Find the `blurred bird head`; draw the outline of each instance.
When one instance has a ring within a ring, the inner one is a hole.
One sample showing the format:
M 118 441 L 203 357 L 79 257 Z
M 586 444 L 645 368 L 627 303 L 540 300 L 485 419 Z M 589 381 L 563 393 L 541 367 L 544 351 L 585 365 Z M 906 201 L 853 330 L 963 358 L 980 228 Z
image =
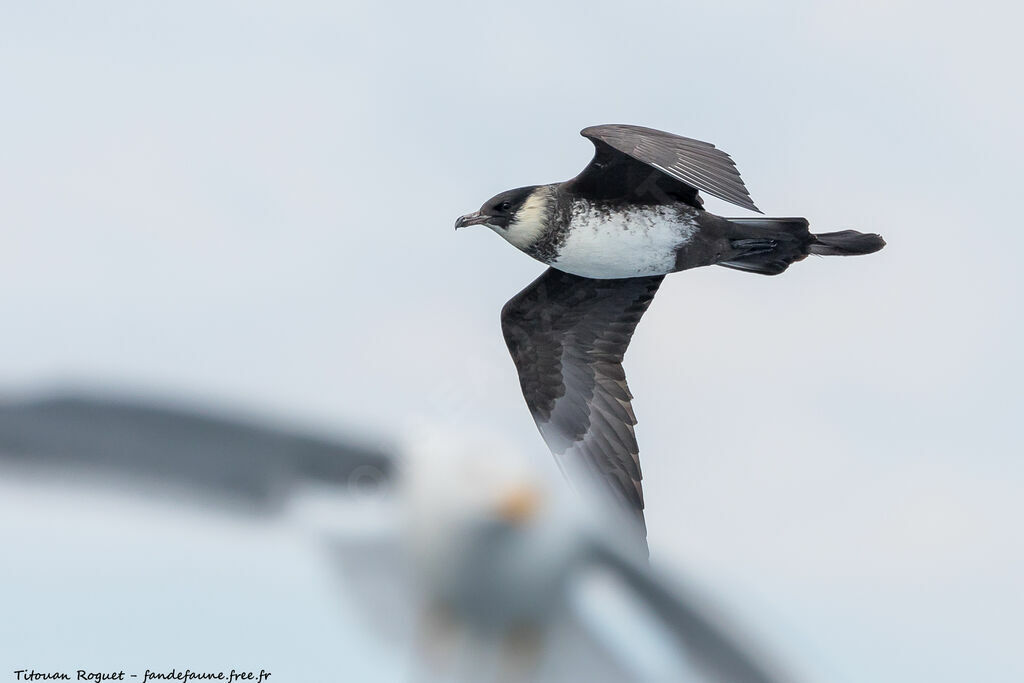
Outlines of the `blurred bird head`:
M 432 442 L 425 440 L 412 448 L 401 478 L 404 493 L 406 537 L 411 561 L 424 593 L 456 615 L 478 625 L 543 621 L 578 550 L 578 535 L 551 482 L 527 460 L 492 440 L 452 439 Z

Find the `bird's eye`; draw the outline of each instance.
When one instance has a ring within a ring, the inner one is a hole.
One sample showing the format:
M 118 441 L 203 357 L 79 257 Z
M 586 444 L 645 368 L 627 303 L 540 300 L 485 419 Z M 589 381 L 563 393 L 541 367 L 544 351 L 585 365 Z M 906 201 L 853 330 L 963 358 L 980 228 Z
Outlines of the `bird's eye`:
M 498 210 L 502 212 L 508 212 L 511 208 L 511 204 L 507 201 L 502 201 L 497 207 Z

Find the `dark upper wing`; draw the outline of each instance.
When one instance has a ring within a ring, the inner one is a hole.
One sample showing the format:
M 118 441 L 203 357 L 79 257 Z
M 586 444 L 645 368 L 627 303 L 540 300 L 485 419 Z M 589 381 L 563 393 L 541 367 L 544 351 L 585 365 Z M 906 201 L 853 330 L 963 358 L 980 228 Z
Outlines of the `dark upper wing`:
M 614 124 L 588 127 L 580 133 L 593 142 L 596 148 L 595 156 L 583 172 L 570 182 L 574 192 L 597 199 L 659 202 L 668 197 L 701 206 L 697 191 L 702 191 L 744 208 L 760 212 L 752 201 L 730 156 L 708 143 L 644 127 Z
M 524 397 L 543 437 L 565 473 L 571 478 L 594 476 L 642 520 L 643 503 L 638 449 L 633 427 L 637 423 L 630 403 L 631 399 L 621 362 L 636 326 L 652 300 L 664 276 L 608 280 L 583 278 L 551 268 L 508 302 L 502 310 L 502 330 L 518 372 Z

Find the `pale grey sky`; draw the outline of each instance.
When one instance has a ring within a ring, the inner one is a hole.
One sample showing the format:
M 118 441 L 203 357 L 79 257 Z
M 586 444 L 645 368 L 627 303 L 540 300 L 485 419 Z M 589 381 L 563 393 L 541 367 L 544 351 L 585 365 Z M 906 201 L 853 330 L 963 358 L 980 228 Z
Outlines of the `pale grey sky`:
M 452 221 L 501 189 L 571 177 L 589 160 L 592 146 L 576 132 L 595 123 L 632 122 L 712 141 L 735 158 L 756 203 L 770 215 L 804 215 L 821 231 L 851 227 L 885 235 L 889 247 L 871 258 L 810 259 L 775 279 L 710 268 L 671 276 L 640 326 L 626 362 L 638 416 L 652 554 L 749 607 L 756 626 L 828 681 L 1011 681 L 1024 677 L 1017 649 L 1024 626 L 1021 435 L 1021 232 L 1016 204 L 1021 173 L 1020 8 L 986 1 L 949 9 L 923 2 L 637 3 L 394 4 L 33 3 L 4 9 L 0 25 L 0 127 L 5 131 L 0 168 L 0 320 L 0 385 L 9 391 L 75 383 L 140 389 L 242 406 L 328 428 L 396 438 L 423 421 L 488 431 L 551 464 L 523 403 L 498 327 L 499 307 L 543 269 L 486 230 L 452 232 Z

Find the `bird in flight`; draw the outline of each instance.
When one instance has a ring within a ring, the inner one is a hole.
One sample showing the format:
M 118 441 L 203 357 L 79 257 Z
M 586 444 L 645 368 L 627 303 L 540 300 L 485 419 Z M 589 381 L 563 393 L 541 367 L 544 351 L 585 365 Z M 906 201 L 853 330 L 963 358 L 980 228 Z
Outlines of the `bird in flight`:
M 596 146 L 595 156 L 579 175 L 565 182 L 511 189 L 490 199 L 476 212 L 457 218 L 455 228 L 484 224 L 518 249 L 551 267 L 506 304 L 501 313 L 502 332 L 518 372 L 525 400 L 541 434 L 569 480 L 593 479 L 639 522 L 644 539 L 643 500 L 634 413 L 621 361 L 632 335 L 666 274 L 710 264 L 765 275 L 777 275 L 808 255 L 862 255 L 880 250 L 886 244 L 880 236 L 850 230 L 813 234 L 805 218 L 726 218 L 704 211 L 700 191 L 759 214 L 730 156 L 708 143 L 644 127 L 628 125 L 598 125 L 580 132 Z

